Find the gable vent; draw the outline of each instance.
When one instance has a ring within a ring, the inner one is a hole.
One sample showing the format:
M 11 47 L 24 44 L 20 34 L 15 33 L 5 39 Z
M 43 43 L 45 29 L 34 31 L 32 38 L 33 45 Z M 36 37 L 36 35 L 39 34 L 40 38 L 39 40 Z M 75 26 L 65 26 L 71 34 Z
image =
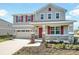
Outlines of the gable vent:
M 48 11 L 51 11 L 51 8 L 49 8 Z

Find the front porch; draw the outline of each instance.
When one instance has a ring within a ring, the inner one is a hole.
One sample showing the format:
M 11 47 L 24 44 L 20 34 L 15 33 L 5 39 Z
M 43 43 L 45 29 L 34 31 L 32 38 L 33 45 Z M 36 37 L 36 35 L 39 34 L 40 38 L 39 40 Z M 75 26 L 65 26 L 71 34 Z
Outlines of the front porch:
M 54 26 L 53 24 L 49 25 L 40 25 L 36 24 L 38 25 L 34 25 L 34 31 L 35 35 L 38 35 L 38 38 L 42 38 L 44 36 L 42 35 L 49 36 L 69 36 L 69 32 L 68 34 L 69 29 L 69 25 L 56 25 Z
M 42 24 L 33 24 L 34 26 L 34 30 L 33 30 L 36 38 L 39 39 L 41 38 L 41 40 L 44 36 L 45 38 L 45 40 L 48 41 L 54 41 L 52 40 L 56 41 L 54 40 L 61 41 L 69 41 L 70 42 L 74 39 L 72 37 L 74 36 L 69 33 L 72 32 L 73 32 L 73 25 L 68 23 L 53 23 L 55 24 L 51 23 L 45 23 L 47 24 L 40 23 Z

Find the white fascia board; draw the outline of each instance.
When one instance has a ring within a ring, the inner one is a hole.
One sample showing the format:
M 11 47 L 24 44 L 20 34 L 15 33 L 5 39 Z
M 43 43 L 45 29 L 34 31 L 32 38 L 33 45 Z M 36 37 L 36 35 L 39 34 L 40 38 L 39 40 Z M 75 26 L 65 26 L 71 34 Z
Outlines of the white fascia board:
M 51 21 L 53 22 L 32 22 L 29 24 L 46 24 L 51 23 L 55 24 L 60 23 L 65 23 L 70 24 L 68 23 L 73 23 L 75 21 L 53 21 L 55 22 Z
M 13 25 L 13 27 L 30 27 L 28 26 L 33 27 L 33 25 L 32 25 Z

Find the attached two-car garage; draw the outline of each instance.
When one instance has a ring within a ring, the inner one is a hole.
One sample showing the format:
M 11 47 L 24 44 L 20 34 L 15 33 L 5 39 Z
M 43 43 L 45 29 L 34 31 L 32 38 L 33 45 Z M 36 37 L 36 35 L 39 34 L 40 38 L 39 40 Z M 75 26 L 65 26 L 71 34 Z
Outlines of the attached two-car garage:
M 23 38 L 21 39 L 30 38 L 31 38 L 32 30 L 30 29 L 18 29 L 20 30 L 16 30 L 16 38 L 21 38 L 19 39 Z

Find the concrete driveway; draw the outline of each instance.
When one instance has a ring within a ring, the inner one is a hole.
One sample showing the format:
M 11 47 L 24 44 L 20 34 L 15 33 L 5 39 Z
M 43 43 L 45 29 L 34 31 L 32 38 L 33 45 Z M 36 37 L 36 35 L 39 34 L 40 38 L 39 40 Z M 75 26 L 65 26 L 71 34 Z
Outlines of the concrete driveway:
M 21 39 L 15 39 L 11 40 L 0 43 L 0 55 L 10 55 L 22 48 L 22 47 L 26 45 L 30 42 L 29 38 L 28 40 L 23 39 L 25 40 Z

